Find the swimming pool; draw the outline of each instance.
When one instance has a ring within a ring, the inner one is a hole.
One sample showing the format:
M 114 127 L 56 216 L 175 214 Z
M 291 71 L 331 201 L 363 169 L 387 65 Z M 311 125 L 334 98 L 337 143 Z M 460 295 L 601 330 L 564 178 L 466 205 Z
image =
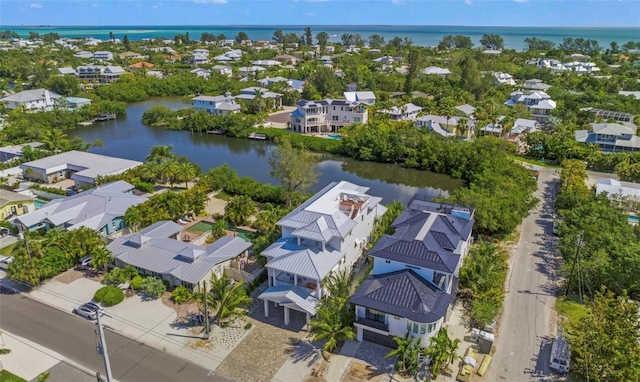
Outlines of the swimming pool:
M 48 202 L 40 199 L 35 199 L 34 201 L 34 205 L 36 209 L 38 209 L 44 206 L 44 205 Z
M 337 134 L 321 134 L 316 136 L 319 137 L 327 139 L 339 140 L 342 138 L 341 135 Z
M 237 228 L 233 228 L 229 231 L 235 232 L 237 236 L 247 241 L 251 242 L 254 237 L 255 237 L 256 233 L 251 231 L 239 229 Z
M 201 234 L 210 230 L 212 229 L 213 223 L 206 221 L 200 221 L 188 228 L 184 231 L 200 235 Z
M 629 215 L 628 220 L 629 223 L 637 224 L 640 223 L 640 219 L 635 215 Z

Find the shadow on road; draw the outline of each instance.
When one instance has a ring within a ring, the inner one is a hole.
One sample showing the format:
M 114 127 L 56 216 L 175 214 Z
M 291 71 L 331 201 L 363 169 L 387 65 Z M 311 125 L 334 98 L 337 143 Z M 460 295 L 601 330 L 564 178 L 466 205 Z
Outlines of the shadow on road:
M 525 374 L 529 374 L 531 377 L 535 377 L 538 382 L 552 382 L 564 380 L 563 378 L 553 372 L 549 367 L 549 363 L 553 341 L 553 337 L 543 336 L 544 337 L 539 337 L 540 345 L 537 357 L 535 355 L 532 359 L 535 363 L 535 369 L 525 369 Z

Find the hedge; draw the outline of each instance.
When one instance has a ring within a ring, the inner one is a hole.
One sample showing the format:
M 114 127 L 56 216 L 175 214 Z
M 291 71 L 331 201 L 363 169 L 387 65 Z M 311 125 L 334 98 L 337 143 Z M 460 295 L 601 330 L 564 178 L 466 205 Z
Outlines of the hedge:
M 106 306 L 113 306 L 118 304 L 124 300 L 124 292 L 120 288 L 113 286 L 106 286 L 101 288 L 96 291 L 93 298 L 95 302 L 101 303 Z

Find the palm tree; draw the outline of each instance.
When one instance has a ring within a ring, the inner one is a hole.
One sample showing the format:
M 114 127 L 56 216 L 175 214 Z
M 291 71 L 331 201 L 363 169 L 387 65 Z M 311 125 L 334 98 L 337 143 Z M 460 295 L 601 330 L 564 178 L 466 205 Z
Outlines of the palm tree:
M 91 265 L 93 268 L 98 269 L 102 266 L 104 273 L 108 272 L 108 265 L 113 259 L 111 252 L 104 246 L 100 246 L 102 247 L 95 248 L 93 252 L 92 251 Z
M 228 223 L 223 219 L 217 219 L 213 225 L 211 229 L 211 236 L 213 240 L 216 240 L 226 235 L 228 227 Z
M 246 293 L 244 286 L 244 281 L 239 281 L 233 282 L 233 280 L 223 275 L 220 279 L 214 272 L 211 279 L 211 289 L 207 296 L 210 307 L 214 309 L 218 308 L 215 316 L 215 320 L 218 325 L 224 320 L 237 317 L 245 316 L 247 312 L 245 308 L 252 300 Z
M 141 165 L 138 169 L 139 176 L 145 180 L 150 181 L 154 183 L 158 180 L 158 165 L 153 162 L 146 162 Z
M 231 224 L 235 226 L 246 224 L 248 220 L 256 211 L 255 206 L 251 198 L 245 195 L 241 195 L 233 198 L 229 201 L 225 207 L 225 219 Z
M 130 227 L 132 231 L 137 231 L 137 227 L 141 224 L 143 218 L 140 209 L 133 206 L 127 209 L 123 217 L 123 221 Z
M 188 181 L 193 180 L 197 175 L 197 168 L 194 164 L 187 161 L 181 161 L 177 163 L 176 169 L 176 179 L 180 181 L 185 181 L 185 186 L 188 190 Z
M 160 177 L 162 178 L 164 183 L 169 182 L 172 189 L 174 182 L 177 178 L 177 174 L 179 170 L 179 163 L 175 160 L 169 159 L 162 162 L 158 165 L 158 172 Z
M 468 125 L 469 119 L 466 117 L 461 117 L 458 121 L 457 125 L 457 129 L 460 134 L 466 138 L 467 138 L 468 129 Z
M 32 285 L 36 285 L 40 282 L 41 272 L 40 273 L 39 259 L 34 257 L 29 256 L 26 250 L 23 246 L 20 250 L 12 251 L 13 256 L 13 260 L 10 264 L 7 270 L 7 273 L 10 278 L 22 281 Z
M 58 154 L 60 152 L 64 145 L 68 140 L 67 135 L 58 129 L 53 129 L 49 130 L 46 130 L 41 138 L 49 150 L 53 151 L 54 154 Z
M 422 350 L 419 346 L 420 337 L 411 337 L 408 331 L 404 338 L 398 336 L 392 337 L 398 346 L 387 354 L 386 353 L 385 358 L 396 356 L 395 370 L 400 373 L 404 374 L 413 375 L 417 373 L 420 360 L 419 361 L 419 356 Z
M 346 299 L 333 298 L 323 300 L 322 304 L 317 310 L 316 316 L 310 323 L 311 328 L 310 332 L 314 334 L 313 341 L 319 341 L 326 340 L 323 346 L 323 350 L 330 352 L 335 350 L 340 342 L 347 340 L 353 340 L 356 336 L 351 325 L 344 325 L 343 317 L 343 313 L 345 309 Z
M 455 108 L 449 103 L 444 103 L 441 107 L 441 111 L 443 115 L 446 119 L 446 122 L 447 130 L 449 130 L 449 121 L 455 113 Z
M 159 145 L 151 148 L 150 152 L 145 159 L 149 162 L 153 162 L 160 163 L 164 162 L 175 157 L 175 154 L 172 153 L 173 146 L 169 145 Z
M 452 362 L 458 358 L 457 351 L 461 339 L 456 339 L 452 341 L 444 327 L 441 327 L 437 334 L 430 339 L 431 345 L 425 352 L 431 359 L 431 371 L 433 376 L 437 377 L 443 369 L 445 369 Z

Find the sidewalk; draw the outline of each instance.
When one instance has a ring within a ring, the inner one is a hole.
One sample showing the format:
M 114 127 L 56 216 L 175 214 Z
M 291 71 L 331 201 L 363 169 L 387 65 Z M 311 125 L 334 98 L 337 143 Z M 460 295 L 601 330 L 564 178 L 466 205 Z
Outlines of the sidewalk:
M 5 355 L 0 355 L 0 369 L 4 369 L 18 376 L 27 380 L 31 380 L 35 378 L 40 374 L 48 370 L 64 360 L 63 356 L 49 349 L 21 337 L 16 336 L 3 330 L 0 334 L 0 348 L 8 349 L 12 351 Z

